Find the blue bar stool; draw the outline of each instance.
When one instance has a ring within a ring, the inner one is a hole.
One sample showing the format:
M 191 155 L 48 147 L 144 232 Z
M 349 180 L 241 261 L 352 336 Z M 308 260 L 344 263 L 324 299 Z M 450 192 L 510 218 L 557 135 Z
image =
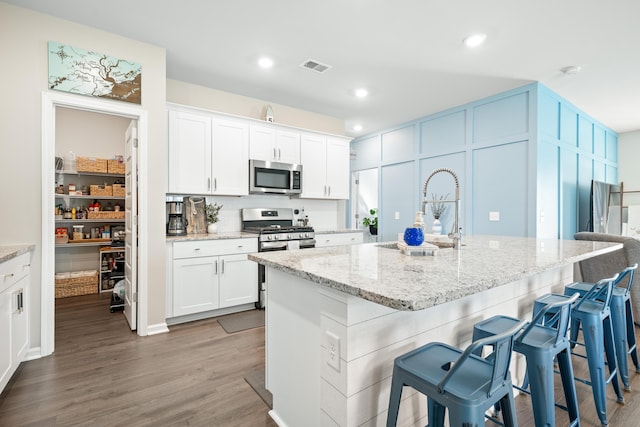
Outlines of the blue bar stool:
M 616 357 L 609 305 L 611 298 L 613 283 L 618 278 L 618 274 L 610 278 L 600 280 L 582 297 L 578 299 L 571 311 L 571 327 L 573 328 L 576 321 L 582 323 L 584 343 L 591 381 L 584 380 L 576 377 L 576 380 L 591 386 L 594 398 L 595 407 L 602 426 L 608 426 L 606 407 L 606 383 L 611 383 L 617 396 L 618 403 L 624 403 L 624 398 L 619 387 L 616 362 Z M 537 299 L 534 304 L 534 315 L 544 307 L 549 304 L 568 299 L 567 295 L 549 294 Z M 609 377 L 605 379 L 605 355 L 610 373 Z M 583 344 L 570 339 L 570 345 Z M 572 335 L 576 331 L 571 331 Z M 572 354 L 580 356 L 574 352 Z
M 485 426 L 485 411 L 499 402 L 503 410 L 503 420 L 506 427 L 517 427 L 511 377 L 509 371 L 514 334 L 521 330 L 526 322 L 521 322 L 501 334 L 475 341 L 463 351 L 443 343 L 430 343 L 395 358 L 387 419 L 387 427 L 392 427 L 396 425 L 403 386 L 409 386 L 427 396 L 428 422 L 429 427 L 444 427 L 445 409 L 449 410 L 450 426 Z M 494 346 L 493 357 L 483 358 L 472 353 L 486 345 Z
M 613 285 L 610 307 L 612 324 L 615 343 L 619 374 L 622 381 L 624 390 L 630 391 L 630 386 L 628 368 L 628 355 L 630 354 L 633 362 L 636 368 L 636 372 L 640 372 L 640 366 L 637 353 L 633 313 L 630 295 L 630 290 L 633 283 L 634 273 L 638 266 L 637 262 L 633 266 L 625 268 L 620 274 L 618 278 Z M 580 282 L 575 282 L 565 287 L 564 295 L 569 295 L 577 292 L 582 296 L 586 294 L 592 287 L 594 283 Z M 579 325 L 577 320 L 576 325 L 572 326 L 572 339 L 575 341 L 577 337 Z M 618 286 L 622 281 L 628 275 L 626 287 Z
M 524 392 L 531 395 L 535 422 L 535 426 L 555 426 L 555 405 L 569 412 L 570 426 L 580 426 L 577 397 L 571 360 L 571 352 L 567 334 L 572 304 L 579 298 L 577 293 L 571 297 L 548 304 L 536 313 L 524 330 L 515 336 L 513 350 L 524 355 L 526 359 L 526 370 L 530 388 L 530 392 L 520 387 L 514 387 Z M 495 335 L 510 328 L 519 323 L 519 319 L 503 316 L 495 316 L 474 325 L 473 340 Z M 557 357 L 567 408 L 554 402 L 554 361 Z M 556 313 L 551 317 L 547 317 L 548 312 Z

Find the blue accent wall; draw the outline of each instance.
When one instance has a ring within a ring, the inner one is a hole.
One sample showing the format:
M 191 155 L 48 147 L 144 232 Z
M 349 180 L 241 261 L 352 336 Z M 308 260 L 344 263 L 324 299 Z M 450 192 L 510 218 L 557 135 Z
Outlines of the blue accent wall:
M 584 229 L 588 220 L 588 201 L 591 178 L 617 184 L 618 139 L 616 134 L 540 83 L 534 83 L 353 140 L 351 165 L 353 171 L 375 168 L 380 170 L 380 235 L 383 240 L 395 240 L 397 233 L 412 224 L 415 212 L 421 208 L 424 182 L 434 170 L 445 167 L 454 170 L 460 179 L 461 193 L 461 224 L 464 234 L 491 234 L 571 239 L 576 231 Z M 454 197 L 454 180 L 447 174 L 437 174 L 430 182 L 428 192 Z M 444 233 L 450 231 L 453 221 L 453 204 L 441 218 Z M 425 225 L 433 221 L 429 207 L 425 211 Z M 490 221 L 490 212 L 499 214 L 499 221 Z M 401 220 L 394 219 L 397 211 Z

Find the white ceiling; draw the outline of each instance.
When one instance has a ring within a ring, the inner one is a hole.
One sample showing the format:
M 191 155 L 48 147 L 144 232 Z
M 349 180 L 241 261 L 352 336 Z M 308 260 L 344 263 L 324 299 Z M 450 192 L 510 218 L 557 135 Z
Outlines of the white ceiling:
M 105 2 L 81 0 L 3 0 L 10 3 L 166 48 L 167 56 L 167 77 L 344 119 L 347 134 L 353 136 L 370 133 L 538 80 L 585 112 L 619 133 L 640 130 L 640 57 L 637 46 L 640 36 L 640 1 L 636 0 L 318 0 L 182 0 L 112 0 Z M 472 31 L 488 34 L 486 44 L 473 51 L 463 46 L 461 40 Z M 308 58 L 333 66 L 322 75 L 299 67 Z M 262 54 L 272 57 L 276 64 L 268 71 L 257 68 L 256 61 Z M 559 70 L 572 64 L 583 68 L 578 75 L 565 75 Z M 370 96 L 359 100 L 352 94 L 356 87 L 367 87 Z M 350 129 L 357 122 L 365 127 L 359 133 Z

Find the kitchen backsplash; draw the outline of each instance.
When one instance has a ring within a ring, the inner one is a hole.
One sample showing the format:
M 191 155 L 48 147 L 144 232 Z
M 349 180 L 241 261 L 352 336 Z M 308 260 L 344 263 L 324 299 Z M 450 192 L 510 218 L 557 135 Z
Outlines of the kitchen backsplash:
M 250 195 L 252 196 L 241 197 L 207 196 L 207 204 L 215 203 L 224 205 L 219 214 L 218 231 L 223 232 L 241 231 L 241 225 L 240 211 L 244 208 L 286 208 L 299 209 L 302 215 L 302 208 L 309 218 L 310 225 L 317 229 L 340 229 L 345 227 L 346 217 L 346 200 L 323 200 L 291 198 L 285 196 L 269 195 Z M 184 196 L 168 194 L 165 201 L 182 201 Z M 294 214 L 294 221 L 298 219 Z

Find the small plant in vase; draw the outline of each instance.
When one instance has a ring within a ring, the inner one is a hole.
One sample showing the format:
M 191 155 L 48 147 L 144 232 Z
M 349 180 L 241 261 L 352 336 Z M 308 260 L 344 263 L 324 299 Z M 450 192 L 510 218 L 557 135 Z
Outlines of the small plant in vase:
M 219 220 L 219 213 L 223 206 L 216 203 L 212 204 L 207 204 L 205 208 L 208 226 L 207 227 L 207 233 L 217 233 L 218 227 L 217 223 Z
M 432 227 L 432 234 L 442 234 L 442 225 L 440 221 L 441 216 L 443 215 L 447 207 L 444 201 L 448 199 L 449 194 L 447 193 L 446 195 L 442 195 L 438 197 L 436 194 L 432 194 L 430 207 L 434 220 Z
M 363 220 L 363 225 L 369 227 L 369 232 L 370 230 L 371 235 L 377 235 L 378 221 L 377 213 L 377 209 L 374 208 L 369 210 L 369 213 L 370 217 L 365 217 Z

